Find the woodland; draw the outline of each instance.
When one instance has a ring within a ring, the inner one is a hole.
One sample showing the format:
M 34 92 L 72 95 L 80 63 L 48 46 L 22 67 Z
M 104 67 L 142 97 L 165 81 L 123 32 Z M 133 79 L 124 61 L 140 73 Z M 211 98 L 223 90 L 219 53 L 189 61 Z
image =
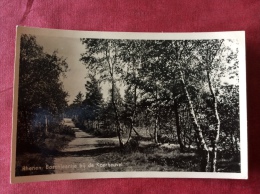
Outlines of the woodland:
M 56 153 L 58 144 L 61 148 L 74 137 L 74 130 L 61 124 L 63 118 L 72 118 L 77 127 L 98 137 L 112 138 L 116 137 L 118 143 L 114 145 L 120 156 L 129 153 L 135 153 L 146 148 L 156 147 L 153 151 L 161 147 L 167 148 L 167 158 L 175 158 L 171 153 L 171 149 L 177 149 L 179 154 L 192 153 L 189 160 L 196 161 L 196 168 L 183 168 L 182 171 L 219 172 L 240 172 L 240 137 L 239 90 L 239 45 L 237 40 L 226 39 L 172 40 L 141 40 L 119 39 L 97 39 L 81 38 L 79 42 L 85 46 L 85 50 L 79 59 L 86 68 L 86 75 L 87 79 L 85 85 L 86 93 L 79 92 L 72 104 L 68 104 L 67 99 L 69 94 L 65 91 L 60 78 L 65 75 L 69 65 L 64 58 L 58 57 L 57 52 L 50 54 L 44 52 L 42 47 L 37 44 L 37 38 L 30 35 L 21 35 L 20 58 L 17 139 L 17 151 L 21 155 L 27 152 Z M 105 86 L 108 92 L 104 97 Z M 169 163 L 165 165 L 175 165 Z

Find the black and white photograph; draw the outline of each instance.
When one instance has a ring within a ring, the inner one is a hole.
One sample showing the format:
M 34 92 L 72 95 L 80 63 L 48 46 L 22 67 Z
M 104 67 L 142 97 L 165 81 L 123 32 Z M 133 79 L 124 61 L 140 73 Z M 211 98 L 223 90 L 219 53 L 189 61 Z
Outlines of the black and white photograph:
M 103 178 L 159 177 L 172 178 L 214 178 L 247 179 L 247 132 L 245 38 L 245 32 L 170 33 L 90 32 L 19 27 L 17 29 L 14 98 L 12 150 L 12 182 L 25 182 L 47 180 Z

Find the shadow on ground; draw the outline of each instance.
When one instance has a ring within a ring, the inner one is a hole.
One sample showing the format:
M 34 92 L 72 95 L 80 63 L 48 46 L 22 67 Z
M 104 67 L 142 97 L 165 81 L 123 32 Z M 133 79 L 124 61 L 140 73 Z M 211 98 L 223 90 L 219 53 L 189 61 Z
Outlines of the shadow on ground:
M 105 147 L 101 148 L 97 148 L 88 150 L 72 151 L 67 151 L 59 152 L 54 156 L 59 157 L 93 157 L 107 153 L 114 151 L 114 150 L 118 148 L 115 147 Z

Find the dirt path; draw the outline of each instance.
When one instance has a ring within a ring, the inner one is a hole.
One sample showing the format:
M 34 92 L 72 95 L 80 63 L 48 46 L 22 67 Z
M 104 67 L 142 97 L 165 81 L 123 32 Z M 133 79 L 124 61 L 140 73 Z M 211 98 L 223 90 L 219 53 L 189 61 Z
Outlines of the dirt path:
M 90 134 L 81 130 L 78 128 L 76 128 L 71 119 L 65 118 L 63 124 L 72 127 L 75 131 L 75 139 L 73 140 L 54 158 L 55 174 L 66 173 L 88 172 L 99 171 L 96 167 L 97 162 L 95 159 L 95 157 L 103 153 L 109 152 L 117 144 L 118 140 L 115 138 L 100 138 L 94 137 Z

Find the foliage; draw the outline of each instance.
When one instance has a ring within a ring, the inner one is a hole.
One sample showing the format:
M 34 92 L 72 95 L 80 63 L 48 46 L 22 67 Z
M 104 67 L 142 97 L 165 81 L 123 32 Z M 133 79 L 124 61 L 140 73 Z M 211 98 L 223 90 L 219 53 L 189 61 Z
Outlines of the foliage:
M 84 96 L 80 91 L 76 96 L 73 102 L 73 104 L 77 105 L 81 105 L 83 101 Z
M 130 133 L 137 128 L 145 129 L 147 135 L 152 137 L 157 144 L 166 142 L 179 144 L 182 151 L 196 147 L 201 158 L 202 169 L 216 172 L 217 153 L 228 152 L 239 155 L 239 105 L 238 72 L 239 62 L 237 58 L 238 52 L 236 40 L 213 39 L 209 40 L 134 40 L 100 39 L 86 39 L 81 39 L 86 49 L 80 59 L 84 64 L 89 72 L 95 76 L 97 82 L 108 82 L 111 87 L 109 101 L 104 101 L 103 112 L 100 122 L 116 123 L 117 134 L 119 138 L 119 146 L 123 145 L 122 137 L 124 127 L 129 130 L 127 144 L 134 136 Z M 123 86 L 124 94 L 122 100 L 117 97 L 117 85 Z M 106 131 L 101 126 L 98 131 Z
M 66 98 L 68 94 L 63 89 L 62 83 L 60 81 L 60 76 L 64 75 L 68 67 L 68 65 L 65 60 L 57 56 L 57 52 L 56 51 L 51 54 L 45 53 L 42 46 L 38 45 L 35 36 L 23 34 L 21 37 L 20 52 L 19 85 L 18 111 L 17 140 L 19 146 L 16 148 L 24 150 L 28 149 L 33 146 L 37 147 L 44 143 L 44 139 L 49 129 L 49 127 L 55 123 L 59 122 L 59 116 L 67 105 Z

